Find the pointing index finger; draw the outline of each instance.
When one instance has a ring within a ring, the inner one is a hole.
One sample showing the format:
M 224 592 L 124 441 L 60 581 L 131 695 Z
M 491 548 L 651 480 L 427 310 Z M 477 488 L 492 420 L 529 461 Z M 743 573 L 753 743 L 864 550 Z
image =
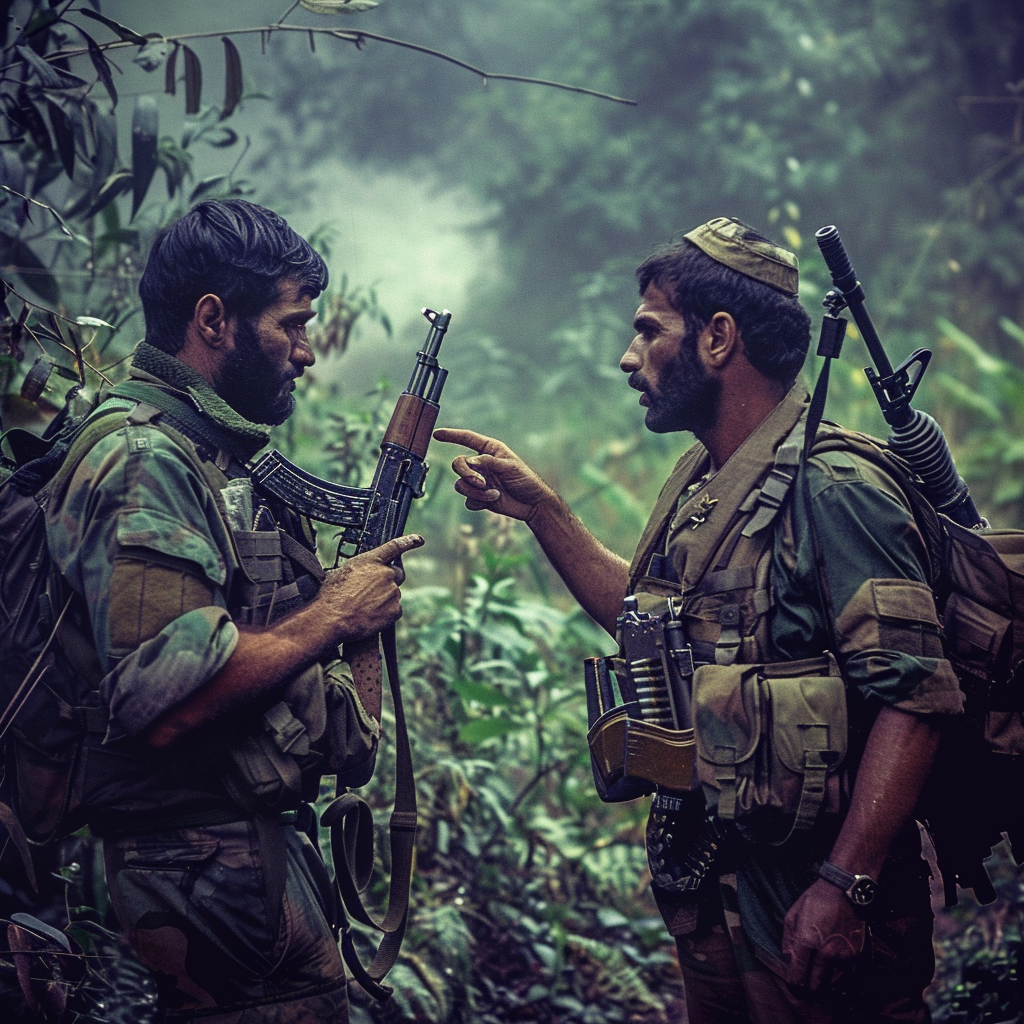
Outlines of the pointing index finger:
M 498 441 L 470 430 L 453 428 L 438 428 L 433 433 L 433 438 L 441 442 L 459 444 L 472 449 L 481 454 L 498 455 L 504 446 Z

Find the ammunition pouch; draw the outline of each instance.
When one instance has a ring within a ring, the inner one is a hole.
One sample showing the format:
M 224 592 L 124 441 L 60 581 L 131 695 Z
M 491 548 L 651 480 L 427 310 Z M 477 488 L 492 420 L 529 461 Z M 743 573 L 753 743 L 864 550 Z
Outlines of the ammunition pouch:
M 848 742 L 848 722 L 845 688 L 834 658 L 829 653 L 819 658 L 785 663 L 753 665 L 703 665 L 695 671 L 693 698 L 698 776 L 708 807 L 724 820 L 734 820 L 745 836 L 756 841 L 783 843 L 795 832 L 810 829 L 821 813 L 838 813 L 849 790 L 845 767 Z
M 694 731 L 690 721 L 690 684 L 693 674 L 693 653 L 683 636 L 681 626 L 670 601 L 657 601 L 649 611 L 639 612 L 636 597 L 627 597 L 617 626 L 623 658 L 591 658 L 584 661 L 589 723 L 588 740 L 596 789 L 604 802 L 616 802 L 638 798 L 660 787 L 677 792 L 687 792 L 696 788 Z

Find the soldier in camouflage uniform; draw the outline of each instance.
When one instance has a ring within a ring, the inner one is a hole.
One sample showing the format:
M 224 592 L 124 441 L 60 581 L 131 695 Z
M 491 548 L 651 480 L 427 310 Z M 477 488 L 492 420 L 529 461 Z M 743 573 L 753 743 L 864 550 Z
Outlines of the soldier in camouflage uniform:
M 794 807 L 780 817 L 766 796 L 738 794 L 765 804 L 742 822 L 704 816 L 703 799 L 657 792 L 647 836 L 659 908 L 677 944 L 691 1024 L 929 1020 L 922 994 L 933 973 L 928 873 L 912 813 L 936 751 L 941 717 L 960 712 L 961 699 L 955 676 L 943 653 L 927 575 L 928 553 L 904 493 L 879 463 L 850 452 L 840 429 L 824 424 L 797 479 L 809 484 L 809 502 L 794 483 L 809 397 L 796 380 L 809 344 L 809 319 L 797 301 L 797 258 L 736 220 L 719 217 L 647 259 L 637 271 L 641 302 L 634 319 L 636 335 L 621 362 L 655 432 L 692 430 L 699 442 L 682 457 L 661 495 L 631 565 L 601 546 L 550 488 L 503 443 L 468 431 L 442 428 L 434 436 L 472 448 L 479 454 L 455 458 L 456 486 L 471 509 L 490 509 L 526 522 L 577 600 L 613 636 L 625 593 L 650 602 L 679 594 L 683 627 L 699 667 L 693 677 L 697 751 L 711 747 L 735 722 L 723 721 L 730 705 L 746 707 L 742 691 L 719 687 L 719 704 L 701 708 L 702 679 L 740 679 L 747 665 L 774 669 L 829 655 L 841 670 L 839 702 L 823 727 L 841 735 L 843 773 L 830 771 L 822 790 L 823 812 L 798 832 Z M 712 863 L 695 890 L 678 884 L 695 843 Z M 729 771 L 700 777 L 708 803 L 723 815 Z
M 338 653 L 339 643 L 372 636 L 399 617 L 401 570 L 391 563 L 422 540 L 403 536 L 325 573 L 317 562 L 312 531 L 284 508 L 272 508 L 253 489 L 245 465 L 268 440 L 266 424 L 281 424 L 293 410 L 295 381 L 315 359 L 305 333 L 313 299 L 326 287 L 323 259 L 276 214 L 242 200 L 200 203 L 156 240 L 140 285 L 148 335 L 134 355 L 127 398 L 114 393 L 93 416 L 113 424 L 87 451 L 74 450 L 47 513 L 48 541 L 54 560 L 75 595 L 74 626 L 91 647 L 110 715 L 102 748 L 90 752 L 90 825 L 102 837 L 110 898 L 124 932 L 158 981 L 161 1007 L 169 1020 L 343 1022 L 349 1019 L 345 975 L 333 930 L 335 902 L 307 813 L 323 773 L 336 773 L 340 785 L 359 786 L 371 776 L 379 733 L 380 679 L 357 683 Z

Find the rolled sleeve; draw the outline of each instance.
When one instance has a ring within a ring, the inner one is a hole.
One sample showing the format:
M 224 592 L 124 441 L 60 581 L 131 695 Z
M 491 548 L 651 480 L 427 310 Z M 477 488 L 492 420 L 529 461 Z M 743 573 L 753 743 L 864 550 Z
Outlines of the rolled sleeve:
M 100 691 L 111 710 L 107 741 L 142 734 L 163 714 L 199 689 L 227 663 L 238 641 L 238 630 L 224 609 L 213 607 L 194 609 L 176 619 L 122 660 L 101 682 Z
M 954 670 L 944 655 L 940 626 L 927 576 L 928 552 L 912 512 L 894 481 L 877 467 L 847 453 L 839 452 L 809 461 L 807 468 L 817 548 L 811 535 L 802 489 L 794 491 L 793 520 L 798 552 L 793 572 L 779 580 L 777 595 L 782 611 L 777 620 L 778 638 L 783 649 L 810 641 L 835 648 L 847 683 L 864 697 L 915 714 L 956 714 L 962 709 L 962 697 Z M 828 603 L 824 613 L 818 600 L 807 601 L 807 594 L 822 594 Z M 830 616 L 831 629 L 822 617 Z

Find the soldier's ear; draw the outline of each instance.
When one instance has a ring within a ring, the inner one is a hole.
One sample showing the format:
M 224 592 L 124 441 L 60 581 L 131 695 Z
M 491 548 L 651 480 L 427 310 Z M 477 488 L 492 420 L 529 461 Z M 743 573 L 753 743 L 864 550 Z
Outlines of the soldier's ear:
M 709 369 L 721 369 L 739 352 L 743 352 L 743 346 L 741 332 L 731 314 L 719 311 L 715 313 L 701 334 L 701 343 L 704 353 L 706 364 Z
M 203 343 L 211 348 L 222 348 L 229 342 L 229 319 L 223 301 L 215 294 L 209 293 L 202 296 L 196 304 L 192 323 L 198 337 Z

